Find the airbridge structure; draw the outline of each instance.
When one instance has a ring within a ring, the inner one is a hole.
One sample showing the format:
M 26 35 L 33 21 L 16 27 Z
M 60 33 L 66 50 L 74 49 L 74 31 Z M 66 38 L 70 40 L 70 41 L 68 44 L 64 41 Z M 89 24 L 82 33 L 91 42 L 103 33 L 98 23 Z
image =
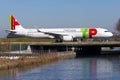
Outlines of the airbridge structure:
M 102 49 L 100 48 L 104 47 L 108 47 L 112 48 L 116 47 L 120 47 L 120 43 L 119 41 L 117 42 L 113 42 L 109 41 L 111 42 L 67 42 L 59 43 L 45 42 L 12 42 L 9 44 L 21 44 L 19 45 L 25 44 L 29 45 L 31 49 L 32 53 L 42 52 L 47 51 L 47 53 L 54 52 L 59 52 L 70 51 L 74 51 L 76 52 L 76 56 L 87 55 L 97 55 L 101 54 Z M 120 52 L 119 53 L 120 55 Z

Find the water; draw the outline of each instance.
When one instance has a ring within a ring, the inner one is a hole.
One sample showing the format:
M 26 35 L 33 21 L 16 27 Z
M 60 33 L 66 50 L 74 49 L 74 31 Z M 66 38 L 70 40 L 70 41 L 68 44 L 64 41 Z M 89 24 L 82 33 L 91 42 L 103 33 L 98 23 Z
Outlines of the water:
M 0 72 L 0 80 L 119 80 L 120 78 L 120 57 L 118 56 L 109 56 L 107 57 L 97 57 L 99 58 L 94 57 L 84 58 L 77 58 L 65 60 L 50 64 L 49 64 L 42 66 L 33 67 L 17 69 L 5 70 L 6 71 L 2 70 Z

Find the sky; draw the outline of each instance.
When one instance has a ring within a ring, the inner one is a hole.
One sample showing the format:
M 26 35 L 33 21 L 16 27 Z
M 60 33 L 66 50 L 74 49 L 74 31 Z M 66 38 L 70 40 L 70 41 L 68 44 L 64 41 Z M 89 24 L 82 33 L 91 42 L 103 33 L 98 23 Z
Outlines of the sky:
M 64 28 L 62 27 L 68 28 L 75 27 L 73 28 L 90 27 L 100 27 L 105 28 L 111 31 L 115 31 L 115 26 L 117 22 L 120 17 L 120 0 L 0 0 L 0 37 L 5 37 L 6 35 L 5 31 L 3 30 L 9 30 L 10 28 L 8 17 L 8 15 L 14 15 L 21 24 L 26 28 L 58 28 Z

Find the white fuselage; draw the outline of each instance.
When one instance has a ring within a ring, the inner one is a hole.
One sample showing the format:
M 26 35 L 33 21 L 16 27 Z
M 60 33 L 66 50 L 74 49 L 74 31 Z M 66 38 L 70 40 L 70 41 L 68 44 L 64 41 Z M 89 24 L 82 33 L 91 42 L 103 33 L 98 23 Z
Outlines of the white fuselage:
M 48 34 L 46 34 L 46 32 L 49 33 L 55 34 L 59 34 L 63 36 L 72 36 L 74 38 L 78 37 L 82 37 L 89 38 L 90 37 L 90 33 L 89 30 L 87 30 L 89 31 L 85 30 L 90 28 L 52 28 L 46 29 L 40 28 L 42 29 L 28 29 L 16 31 L 16 33 L 14 34 L 28 37 L 44 38 L 48 37 L 46 38 L 56 38 L 52 35 Z M 106 29 L 100 28 L 94 28 L 98 31 L 97 32 L 94 36 L 93 34 L 92 37 L 110 37 L 114 35 Z M 80 29 L 85 29 L 83 31 Z M 40 31 L 42 32 L 39 32 Z

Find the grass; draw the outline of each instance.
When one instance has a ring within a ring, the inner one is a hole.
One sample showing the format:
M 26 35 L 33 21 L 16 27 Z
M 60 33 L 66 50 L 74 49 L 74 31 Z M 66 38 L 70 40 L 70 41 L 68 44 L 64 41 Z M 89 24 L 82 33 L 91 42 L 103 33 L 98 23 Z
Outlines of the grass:
M 52 39 L 42 38 L 0 38 L 0 42 L 54 42 L 56 40 Z

